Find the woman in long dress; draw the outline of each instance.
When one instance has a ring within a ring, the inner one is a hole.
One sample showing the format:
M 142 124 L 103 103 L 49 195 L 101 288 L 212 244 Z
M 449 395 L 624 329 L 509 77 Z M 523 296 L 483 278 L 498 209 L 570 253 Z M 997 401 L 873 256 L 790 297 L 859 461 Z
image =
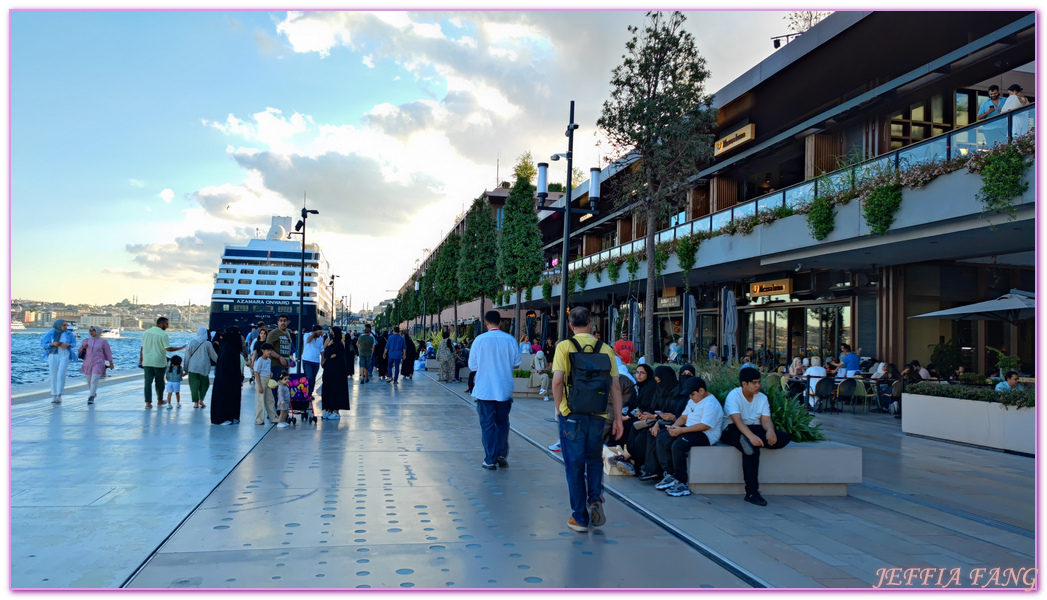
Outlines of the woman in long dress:
M 401 374 L 405 379 L 413 379 L 414 368 L 414 364 L 418 357 L 417 349 L 414 342 L 411 338 L 408 332 L 405 331 L 403 335 L 405 343 L 404 357 Z
M 111 347 L 105 339 L 101 337 L 101 328 L 97 326 L 90 326 L 89 331 L 89 337 L 81 342 L 81 349 L 85 350 L 81 371 L 86 376 L 89 388 L 88 404 L 94 404 L 100 379 L 106 375 L 107 361 L 109 370 L 115 368 Z
M 439 372 L 438 381 L 445 382 L 449 382 L 453 381 L 453 377 L 455 362 L 455 353 L 453 344 L 450 339 L 449 333 L 445 331 L 439 344 L 437 349 L 436 358 L 439 364 Z
M 330 328 L 330 342 L 326 346 L 321 356 L 321 365 L 323 369 L 322 388 L 322 419 L 337 419 L 339 410 L 350 410 L 349 391 L 346 367 L 345 350 L 341 328 L 336 326 Z
M 241 363 L 243 343 L 239 328 L 234 326 L 227 328 L 221 337 L 211 401 L 211 423 L 217 425 L 230 425 L 239 420 L 242 397 L 243 369 Z
M 208 338 L 207 328 L 200 326 L 197 331 L 196 338 L 188 344 L 183 363 L 188 373 L 188 383 L 193 403 L 193 408 L 203 408 L 207 406 L 204 402 L 210 383 L 210 372 L 213 361 L 217 362 L 218 356 Z
M 75 361 L 77 357 L 72 347 L 76 342 L 75 336 L 72 331 L 68 331 L 68 323 L 63 319 L 57 319 L 50 330 L 42 337 L 40 344 L 44 351 L 42 359 L 47 361 L 50 378 L 53 404 L 60 404 L 65 382 L 68 367 L 71 361 Z

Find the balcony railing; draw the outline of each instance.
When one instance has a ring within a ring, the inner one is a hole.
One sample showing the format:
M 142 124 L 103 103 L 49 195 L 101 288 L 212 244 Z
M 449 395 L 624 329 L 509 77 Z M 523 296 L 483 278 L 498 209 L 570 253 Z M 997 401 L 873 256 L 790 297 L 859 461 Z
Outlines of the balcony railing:
M 1030 105 L 923 141 L 857 164 L 776 191 L 746 202 L 658 232 L 655 238 L 658 244 L 696 233 L 717 231 L 730 222 L 766 212 L 784 205 L 795 209 L 809 202 L 818 195 L 820 183 L 835 190 L 850 187 L 887 168 L 897 170 L 903 167 L 939 160 L 950 160 L 954 157 L 987 150 L 997 143 L 1005 143 L 1032 130 L 1034 126 L 1034 106 Z M 646 239 L 639 239 L 569 262 L 569 271 L 644 250 Z M 545 271 L 546 275 L 559 272 L 559 266 Z

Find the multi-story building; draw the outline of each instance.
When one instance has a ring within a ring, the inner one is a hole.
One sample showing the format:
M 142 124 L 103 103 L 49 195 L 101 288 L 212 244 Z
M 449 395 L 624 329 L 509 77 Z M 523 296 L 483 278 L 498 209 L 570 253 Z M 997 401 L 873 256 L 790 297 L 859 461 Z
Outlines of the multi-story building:
M 1004 214 L 987 212 L 977 198 L 983 179 L 963 169 L 941 174 L 919 189 L 903 187 L 902 200 L 886 235 L 874 235 L 858 200 L 837 206 L 833 230 L 823 239 L 814 239 L 804 214 L 772 218 L 853 185 L 885 168 L 911 173 L 989 149 L 1031 132 L 1035 122 L 1035 15 L 1029 11 L 951 12 L 848 11 L 833 14 L 715 93 L 718 112 L 714 158 L 692 177 L 685 204 L 677 214 L 657 224 L 656 244 L 673 244 L 679 237 L 701 235 L 688 295 L 676 256 L 670 257 L 657 283 L 655 356 L 662 357 L 670 341 L 683 337 L 694 356 L 723 341 L 725 320 L 735 321 L 738 348 L 763 346 L 780 365 L 797 356 L 836 357 L 841 342 L 862 349 L 861 354 L 901 365 L 915 358 L 926 364 L 936 343 L 959 341 L 967 368 L 986 374 L 995 363 L 986 347 L 1002 348 L 1031 366 L 1035 358 L 1033 320 L 1013 325 L 995 321 L 909 320 L 912 316 L 1001 296 L 1013 288 L 1034 291 L 1035 211 L 1035 169 L 1025 173 L 1029 188 Z M 645 224 L 634 218 L 634 210 L 608 196 L 621 163 L 604 169 L 604 207 L 598 216 L 576 215 L 569 241 L 569 270 L 590 270 L 585 287 L 570 298 L 593 309 L 598 330 L 643 331 L 629 322 L 642 317 L 646 262 L 641 260 L 634 282 L 624 272 L 616 284 L 608 281 L 605 264 L 636 254 L 643 258 Z M 1032 106 L 1004 114 L 978 115 L 992 85 L 1006 94 L 1012 83 L 1021 86 Z M 540 216 L 547 264 L 562 255 L 562 222 L 544 212 Z M 555 284 L 551 308 L 536 286 L 524 308 L 536 317 L 545 312 L 556 323 L 561 284 Z M 573 204 L 588 205 L 588 183 L 573 190 Z M 884 43 L 885 36 L 911 43 Z

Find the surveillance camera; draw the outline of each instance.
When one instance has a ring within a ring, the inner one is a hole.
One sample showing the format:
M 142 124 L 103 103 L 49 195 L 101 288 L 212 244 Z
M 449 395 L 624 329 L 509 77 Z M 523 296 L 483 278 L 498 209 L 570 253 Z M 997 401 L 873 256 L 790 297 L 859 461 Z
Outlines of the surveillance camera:
M 802 263 L 798 263 L 795 269 L 795 272 L 799 272 L 802 268 Z
M 579 125 L 574 123 L 573 122 L 570 126 L 570 129 L 575 130 L 579 128 Z
M 560 155 L 559 154 L 555 154 L 550 157 L 550 160 L 554 161 L 558 161 L 560 159 Z

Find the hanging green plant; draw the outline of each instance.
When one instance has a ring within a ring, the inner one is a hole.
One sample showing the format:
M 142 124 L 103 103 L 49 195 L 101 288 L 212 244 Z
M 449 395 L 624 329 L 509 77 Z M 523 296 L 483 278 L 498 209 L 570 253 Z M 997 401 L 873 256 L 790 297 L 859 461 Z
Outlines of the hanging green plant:
M 999 151 L 989 154 L 981 168 L 982 187 L 977 196 L 982 204 L 985 212 L 1006 213 L 1012 221 L 1016 216 L 1013 200 L 1026 192 L 1030 183 L 1022 181 L 1028 165 L 1027 159 L 1022 154 L 1016 144 L 1008 144 Z
M 694 267 L 700 240 L 695 235 L 688 235 L 682 237 L 677 240 L 676 249 L 676 253 L 681 271 L 685 292 L 690 292 L 690 283 L 689 278 L 690 272 Z
M 601 282 L 602 274 L 602 270 L 603 272 L 602 266 L 598 266 L 593 269 L 593 272 L 596 282 L 599 283 Z
M 613 284 L 617 283 L 620 277 L 621 273 L 621 267 L 622 263 L 617 260 L 612 260 L 607 267 L 607 272 L 609 281 Z
M 525 301 L 529 303 L 532 302 L 533 290 L 533 286 L 529 286 L 525 288 Z
M 587 284 L 588 274 L 585 270 L 575 271 L 576 281 L 576 286 L 579 292 L 584 292 L 584 291 Z
M 669 243 L 664 243 L 662 244 L 656 245 L 655 252 L 655 270 L 656 276 L 660 277 L 664 271 L 667 261 L 671 254 L 671 251 Z
M 552 281 L 548 278 L 544 278 L 542 282 L 542 296 L 545 303 L 551 305 L 552 295 Z
M 877 187 L 870 192 L 864 204 L 863 210 L 865 219 L 870 229 L 870 235 L 882 236 L 886 234 L 895 220 L 894 214 L 900 206 L 902 199 L 902 186 L 897 184 Z
M 626 261 L 626 267 L 629 274 L 629 278 L 630 282 L 635 280 L 636 274 L 639 268 L 639 262 L 635 254 L 630 254 Z
M 830 199 L 820 196 L 815 198 L 808 204 L 806 212 L 806 217 L 812 236 L 819 241 L 823 240 L 834 230 L 836 211 L 835 206 Z

